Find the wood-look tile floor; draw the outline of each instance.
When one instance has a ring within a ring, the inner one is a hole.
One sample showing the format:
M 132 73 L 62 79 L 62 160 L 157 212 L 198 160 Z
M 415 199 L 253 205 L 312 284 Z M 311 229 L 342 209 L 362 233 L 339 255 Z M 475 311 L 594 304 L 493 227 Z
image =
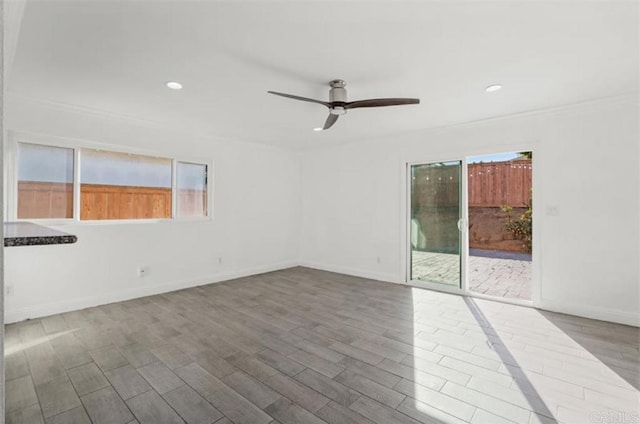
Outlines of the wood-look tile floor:
M 636 328 L 390 284 L 298 267 L 271 273 L 32 320 L 6 326 L 6 417 L 8 423 L 142 423 L 330 424 L 507 423 L 637 423 L 639 375 L 639 332 Z

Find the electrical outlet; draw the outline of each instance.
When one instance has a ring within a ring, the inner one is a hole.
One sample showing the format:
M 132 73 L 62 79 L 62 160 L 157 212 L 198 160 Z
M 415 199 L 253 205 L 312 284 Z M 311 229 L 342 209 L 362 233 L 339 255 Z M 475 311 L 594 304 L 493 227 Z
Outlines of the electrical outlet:
M 549 216 L 558 216 L 559 214 L 559 207 L 554 205 L 550 206 L 547 206 L 546 209 L 546 215 Z
M 5 286 L 5 291 L 7 296 L 13 296 L 14 294 L 14 286 L 10 284 Z
M 381 258 L 379 255 L 376 259 L 377 263 L 380 264 L 381 262 Z
M 218 264 L 222 264 L 222 257 L 217 257 L 217 262 Z
M 149 267 L 147 266 L 141 266 L 139 267 L 138 268 L 138 276 L 140 277 L 144 277 L 148 275 L 150 271 Z

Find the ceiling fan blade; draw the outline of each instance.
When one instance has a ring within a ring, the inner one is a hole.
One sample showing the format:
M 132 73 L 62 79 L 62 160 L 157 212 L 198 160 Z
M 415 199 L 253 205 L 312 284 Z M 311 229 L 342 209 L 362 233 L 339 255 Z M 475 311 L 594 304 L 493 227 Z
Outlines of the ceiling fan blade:
M 409 98 L 382 98 L 380 99 L 375 99 L 359 100 L 345 103 L 345 109 L 363 108 L 370 107 L 376 107 L 393 106 L 400 105 L 419 104 L 421 99 Z
M 330 107 L 330 103 L 314 99 L 299 96 L 288 94 L 277 92 L 272 91 L 268 91 L 268 93 L 280 96 L 297 100 L 316 103 L 321 104 L 327 107 Z
M 339 115 L 331 114 L 330 113 L 327 119 L 323 128 L 323 130 L 327 130 L 328 129 L 335 124 L 339 117 Z

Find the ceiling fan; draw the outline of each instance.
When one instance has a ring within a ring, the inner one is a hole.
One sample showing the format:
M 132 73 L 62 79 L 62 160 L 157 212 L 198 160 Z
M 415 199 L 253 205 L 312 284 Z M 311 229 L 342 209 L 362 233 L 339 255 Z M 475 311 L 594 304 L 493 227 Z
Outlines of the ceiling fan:
M 414 98 L 386 98 L 359 100 L 347 102 L 346 82 L 342 80 L 337 79 L 330 82 L 329 98 L 329 102 L 304 97 L 288 94 L 272 91 L 268 91 L 268 93 L 297 100 L 316 103 L 326 106 L 329 110 L 329 115 L 325 122 L 324 127 L 316 130 L 327 130 L 337 121 L 340 115 L 346 114 L 349 109 L 373 107 L 394 106 L 398 105 L 419 104 L 421 100 Z

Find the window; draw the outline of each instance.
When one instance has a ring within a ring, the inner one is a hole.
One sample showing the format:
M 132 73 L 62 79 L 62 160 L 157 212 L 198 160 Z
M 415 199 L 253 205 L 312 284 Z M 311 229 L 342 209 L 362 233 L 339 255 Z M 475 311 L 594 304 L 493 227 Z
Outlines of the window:
M 22 219 L 56 219 L 73 218 L 73 192 L 74 154 L 73 149 L 38 145 L 34 144 L 18 143 L 17 152 L 18 173 L 17 177 L 17 218 Z
M 9 173 L 8 186 L 8 219 L 30 220 L 35 219 L 64 219 L 78 221 L 116 221 L 121 220 L 196 219 L 209 217 L 210 195 L 208 185 L 208 173 L 211 165 L 206 162 L 178 160 L 174 158 L 105 150 L 100 145 L 60 139 L 61 146 L 48 145 L 48 140 L 34 135 L 28 142 L 16 141 L 10 144 L 8 158 L 16 158 L 6 165 L 15 170 Z
M 177 174 L 176 178 L 177 182 L 177 217 L 202 217 L 207 216 L 207 165 L 183 162 L 177 162 L 176 170 Z
M 166 219 L 172 217 L 172 163 L 171 159 L 88 149 L 81 149 L 80 174 L 80 220 L 130 219 Z

